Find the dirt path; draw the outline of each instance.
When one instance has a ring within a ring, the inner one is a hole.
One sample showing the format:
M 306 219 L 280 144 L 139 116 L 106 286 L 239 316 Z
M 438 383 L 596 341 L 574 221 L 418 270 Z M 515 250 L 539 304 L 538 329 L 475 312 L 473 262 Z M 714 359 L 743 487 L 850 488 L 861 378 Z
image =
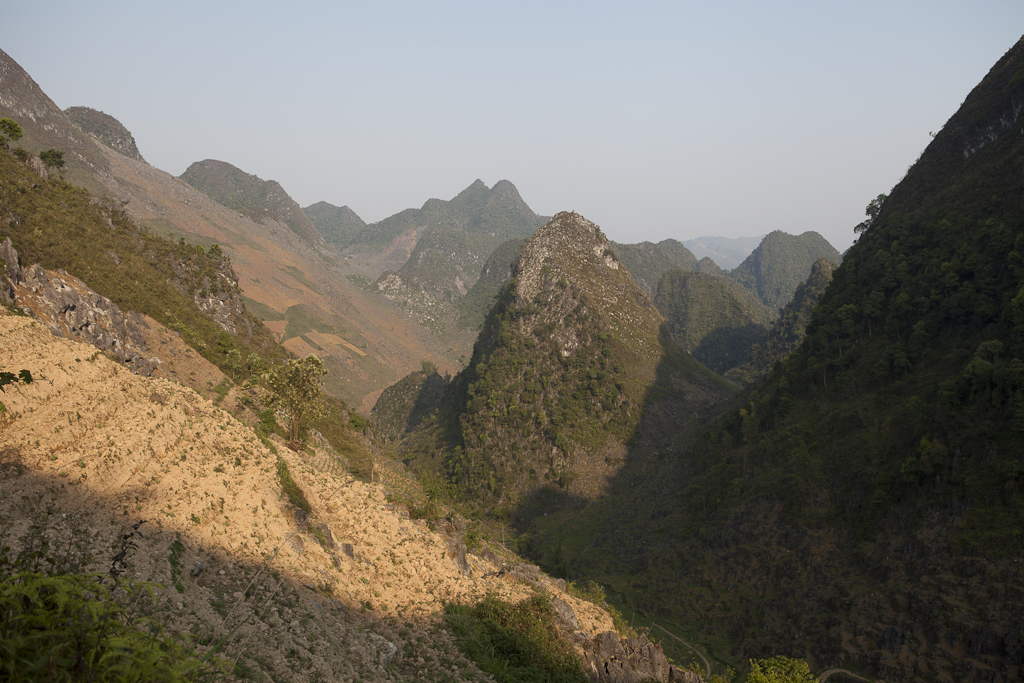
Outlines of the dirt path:
M 711 666 L 709 661 L 701 652 L 684 640 L 680 638 L 663 627 L 655 623 L 654 625 L 676 640 L 683 644 L 699 656 L 703 661 L 705 666 L 706 672 L 705 678 L 710 678 L 711 674 Z

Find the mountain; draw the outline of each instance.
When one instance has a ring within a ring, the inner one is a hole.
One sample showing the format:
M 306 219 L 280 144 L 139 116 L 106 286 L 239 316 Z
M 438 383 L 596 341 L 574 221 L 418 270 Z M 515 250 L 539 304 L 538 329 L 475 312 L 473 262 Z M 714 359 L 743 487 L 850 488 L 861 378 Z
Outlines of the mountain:
M 320 234 L 298 205 L 276 181 L 264 181 L 225 162 L 207 159 L 190 165 L 179 178 L 224 206 L 244 214 L 257 223 L 262 223 L 266 217 L 284 223 L 307 242 L 314 244 L 323 240 Z
M 773 311 L 777 311 L 789 302 L 797 286 L 806 279 L 814 263 L 821 257 L 836 263 L 842 262 L 842 256 L 819 234 L 811 231 L 795 236 L 779 231 L 773 231 L 763 239 L 756 249 L 738 266 L 729 273 L 729 277 L 755 295 Z
M 658 282 L 654 303 L 665 319 L 669 331 L 674 339 L 705 366 L 721 374 L 747 361 L 752 347 L 764 338 L 772 312 L 746 291 L 723 278 L 699 272 L 678 270 L 667 271 Z
M 712 236 L 704 236 L 689 240 L 685 240 L 681 243 L 699 259 L 708 258 L 712 260 L 722 269 L 730 270 L 738 266 L 760 243 L 764 236 L 748 237 L 731 238 Z
M 676 240 L 669 239 L 656 244 L 647 241 L 637 244 L 629 244 L 611 243 L 616 255 L 628 270 L 636 284 L 651 296 L 663 274 L 671 270 L 679 269 L 693 271 L 698 269 L 698 260 L 688 249 Z
M 103 112 L 87 107 L 71 107 L 63 111 L 68 118 L 84 131 L 103 144 L 129 158 L 145 163 L 132 134 L 115 118 Z
M 488 258 L 481 269 L 479 277 L 459 304 L 460 315 L 458 325 L 460 329 L 478 331 L 485 320 L 488 311 L 495 301 L 504 285 L 512 276 L 515 265 L 526 239 L 505 241 Z
M 1024 39 L 996 63 L 889 194 L 874 222 L 850 249 L 812 311 L 803 343 L 714 424 L 660 460 L 651 458 L 624 469 L 608 501 L 592 506 L 583 521 L 576 510 L 535 518 L 528 529 L 536 558 L 568 567 L 571 578 L 600 580 L 646 623 L 670 624 L 715 647 L 715 655 L 736 665 L 748 658 L 779 653 L 809 659 L 815 668 L 843 668 L 886 680 L 1019 680 L 1024 662 L 1024 601 L 1018 569 L 1024 555 L 1024 343 L 1024 116 Z
M 382 273 L 375 284 L 376 290 L 414 315 L 420 322 L 442 336 L 457 328 L 458 304 L 476 282 L 486 261 L 498 246 L 510 240 L 526 238 L 544 222 L 524 202 L 513 184 L 503 179 L 490 188 L 478 180 L 450 201 L 431 199 L 417 212 L 407 211 L 366 228 L 365 234 L 376 239 L 381 235 L 413 234 L 415 241 L 407 261 L 397 270 Z M 359 236 L 349 251 L 364 243 Z
M 401 482 L 378 460 L 374 484 L 352 478 L 340 453 L 319 443 L 294 453 L 273 435 L 261 438 L 217 404 L 170 380 L 135 376 L 91 347 L 54 336 L 44 325 L 0 308 L 0 346 L 10 367 L 30 369 L 37 381 L 5 389 L 0 462 L 0 589 L 3 595 L 4 678 L 23 677 L 40 661 L 48 667 L 40 680 L 120 677 L 129 670 L 137 680 L 331 680 L 404 681 L 433 679 L 440 670 L 460 681 L 494 681 L 463 653 L 475 651 L 458 640 L 450 613 L 471 614 L 476 603 L 514 615 L 524 608 L 547 637 L 540 643 L 536 632 L 520 638 L 518 648 L 552 649 L 569 659 L 561 666 L 585 681 L 583 663 L 604 668 L 600 643 L 609 640 L 620 653 L 630 642 L 618 639 L 611 614 L 561 582 L 544 575 L 500 547 L 463 537 L 464 519 L 411 519 L 407 510 L 388 503 Z M 643 663 L 667 666 L 663 658 L 631 656 L 626 671 Z M 655 648 L 642 637 L 631 649 Z M 486 618 L 471 622 L 481 631 L 490 623 Z M 529 656 L 513 647 L 509 659 Z
M 725 382 L 698 364 L 669 338 L 660 314 L 631 279 L 598 227 L 575 213 L 560 213 L 535 233 L 522 248 L 513 273 L 487 317 L 468 367 L 457 375 L 446 390 L 435 418 L 416 430 L 399 451 L 417 470 L 441 475 L 458 484 L 461 497 L 474 507 L 505 516 L 542 491 L 594 501 L 625 461 L 637 437 L 641 420 L 659 415 L 690 416 L 731 393 Z
M 365 289 L 370 281 L 352 260 L 342 258 L 306 225 L 306 239 L 277 217 L 301 216 L 301 209 L 266 204 L 266 211 L 254 210 L 251 217 L 230 209 L 169 174 L 97 142 L 74 123 L 7 54 L 0 52 L 0 114 L 18 121 L 25 133 L 19 144 L 34 154 L 53 147 L 64 151 L 68 166 L 62 173 L 63 179 L 122 206 L 123 211 L 148 231 L 208 249 L 217 244 L 230 259 L 246 306 L 271 328 L 279 341 L 296 354 L 319 353 L 329 368 L 326 385 L 333 394 L 368 411 L 380 390 L 417 368 L 427 358 L 446 371 L 456 371 L 455 357 L 469 352 L 471 341 L 460 348 L 449 342 L 444 346 L 428 330 L 415 328 L 394 306 Z M 273 189 L 255 177 L 238 180 L 260 202 L 258 189 Z
M 374 446 L 353 432 L 367 425 L 336 400 L 325 399 L 326 415 L 312 424 L 307 447 L 293 452 L 278 436 L 274 410 L 256 411 L 265 392 L 257 375 L 285 355 L 266 329 L 245 311 L 230 262 L 218 247 L 204 248 L 152 234 L 126 215 L 123 204 L 98 198 L 0 149 L 0 200 L 7 220 L 0 227 L 0 397 L 0 577 L 2 678 L 19 677 L 45 664 L 45 680 L 103 678 L 122 666 L 146 680 L 225 679 L 228 669 L 241 679 L 306 680 L 299 668 L 351 680 L 419 680 L 443 667 L 461 680 L 492 681 L 462 652 L 475 655 L 464 628 L 496 628 L 488 610 L 524 615 L 544 630 L 520 639 L 507 656 L 530 659 L 535 672 L 545 664 L 520 650 L 556 650 L 560 670 L 595 676 L 625 650 L 631 654 L 619 671 L 671 673 L 663 654 L 606 610 L 600 592 L 578 590 L 541 573 L 425 497 L 400 464 L 369 452 Z M 428 518 L 411 520 L 409 507 L 387 504 L 398 491 Z M 431 364 L 428 382 L 444 384 Z
M 733 368 L 726 373 L 727 377 L 749 384 L 754 382 L 771 370 L 775 363 L 781 361 L 798 348 L 803 340 L 806 328 L 811 318 L 814 307 L 831 282 L 836 264 L 822 257 L 816 261 L 807 280 L 796 289 L 792 299 L 783 309 L 780 315 L 772 323 L 765 338 L 757 343 L 750 351 L 748 359 L 741 366 Z
M 97 194 L 103 194 L 104 188 L 98 178 L 111 171 L 99 144 L 74 123 L 71 118 L 57 107 L 28 74 L 8 55 L 0 49 L 0 116 L 14 119 L 23 128 L 24 136 L 17 144 L 34 155 L 51 148 L 63 151 L 66 164 L 63 175 L 67 180 Z
M 337 247 L 342 248 L 350 242 L 353 237 L 366 227 L 365 222 L 353 211 L 347 206 L 337 207 L 322 201 L 304 208 L 303 212 L 327 242 Z

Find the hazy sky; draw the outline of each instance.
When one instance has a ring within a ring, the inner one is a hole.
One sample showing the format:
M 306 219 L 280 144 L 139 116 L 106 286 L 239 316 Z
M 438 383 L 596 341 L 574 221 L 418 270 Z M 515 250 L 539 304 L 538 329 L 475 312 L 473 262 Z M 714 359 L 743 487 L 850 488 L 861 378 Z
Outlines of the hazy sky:
M 1 28 L 2 46 L 61 108 L 86 105 L 114 115 L 131 131 L 147 161 L 178 176 L 193 162 L 213 157 L 280 184 L 303 206 L 322 200 L 350 207 L 370 223 L 432 198 L 450 199 L 479 177 L 490 186 L 502 178 L 513 181 L 528 204 L 541 215 L 572 209 L 600 225 L 611 239 L 623 242 L 816 230 L 843 251 L 870 198 L 893 187 L 973 87 L 1024 32 L 1024 4 L 1021 0 L 738 2 L 311 2 L 145 2 L 31 0 L 4 7 Z

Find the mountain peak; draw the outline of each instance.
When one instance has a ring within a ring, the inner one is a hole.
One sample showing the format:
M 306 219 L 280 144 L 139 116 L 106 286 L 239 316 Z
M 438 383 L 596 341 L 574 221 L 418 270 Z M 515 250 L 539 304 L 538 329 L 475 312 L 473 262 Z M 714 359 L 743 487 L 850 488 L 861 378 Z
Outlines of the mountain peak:
M 114 117 L 96 109 L 81 106 L 67 108 L 64 113 L 80 128 L 106 146 L 129 158 L 146 163 L 139 150 L 133 136 L 129 130 Z
M 283 222 L 300 237 L 310 243 L 322 242 L 323 238 L 299 206 L 275 180 L 265 181 L 226 162 L 209 159 L 192 164 L 179 178 L 227 208 L 240 212 L 261 223 L 266 217 Z

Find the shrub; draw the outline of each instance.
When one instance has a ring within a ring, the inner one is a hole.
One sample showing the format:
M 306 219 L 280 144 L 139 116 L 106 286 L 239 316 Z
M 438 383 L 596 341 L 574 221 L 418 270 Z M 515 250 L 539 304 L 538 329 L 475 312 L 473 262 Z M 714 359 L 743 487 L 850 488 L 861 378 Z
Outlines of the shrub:
M 514 605 L 492 596 L 485 599 L 475 606 L 451 604 L 445 608 L 446 618 L 456 637 L 461 651 L 500 683 L 539 682 L 565 683 L 586 681 L 582 666 L 569 645 L 561 636 L 556 624 L 556 618 L 545 595 L 538 595 Z

